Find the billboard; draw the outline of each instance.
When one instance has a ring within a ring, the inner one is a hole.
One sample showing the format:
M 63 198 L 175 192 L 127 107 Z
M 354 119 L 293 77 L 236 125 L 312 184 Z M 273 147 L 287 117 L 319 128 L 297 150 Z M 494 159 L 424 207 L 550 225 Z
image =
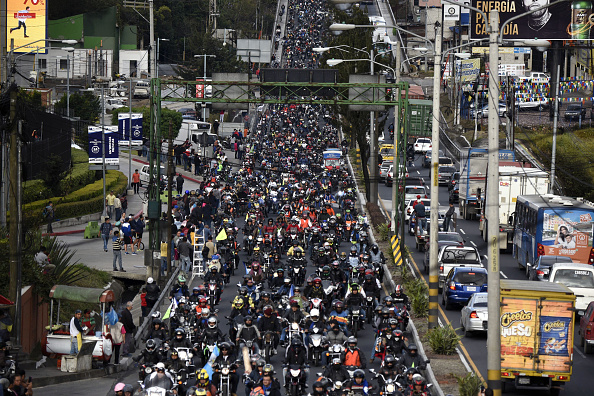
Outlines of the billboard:
M 547 4 L 554 4 L 547 8 L 522 17 L 507 24 L 503 33 L 503 39 L 511 40 L 517 39 L 574 40 L 586 40 L 590 38 L 590 26 L 589 18 L 592 13 L 592 3 L 587 1 L 557 2 L 546 0 L 500 0 L 492 1 L 472 0 L 472 6 L 478 8 L 488 16 L 491 10 L 499 10 L 499 24 L 500 28 L 510 18 L 535 9 Z M 472 39 L 488 38 L 487 24 L 482 15 L 476 12 L 471 12 L 470 35 Z
M 14 39 L 14 48 L 22 47 L 14 52 L 27 53 L 33 51 L 37 48 L 42 48 L 46 46 L 42 40 L 46 40 L 46 31 L 47 21 L 46 16 L 47 4 L 47 0 L 6 0 L 7 11 L 6 16 L 6 25 L 7 48 L 10 50 L 11 39 Z M 45 53 L 45 49 L 38 52 Z M 36 44 L 26 45 L 33 42 Z
M 103 151 L 102 144 L 102 127 L 88 127 L 88 138 L 89 144 L 88 143 L 89 164 L 102 164 Z M 104 127 L 105 131 L 105 165 L 119 165 L 118 135 L 119 133 L 116 127 Z
M 545 255 L 556 255 L 570 257 L 575 262 L 584 263 L 588 263 L 590 251 L 592 247 L 594 218 L 593 220 L 591 210 L 573 209 L 564 209 L 557 208 L 553 209 L 545 209 L 542 222 L 542 244 Z
M 457 61 L 456 77 L 457 81 L 464 82 L 470 82 L 475 81 L 480 74 L 480 61 L 479 57 L 474 59 L 469 59 Z
M 130 142 L 130 136 L 129 132 L 130 130 L 129 113 L 118 113 L 118 120 L 119 145 L 123 145 L 128 146 Z M 139 113 L 132 113 L 132 139 L 131 137 L 132 146 L 141 146 L 143 141 L 142 142 L 143 132 L 143 115 Z

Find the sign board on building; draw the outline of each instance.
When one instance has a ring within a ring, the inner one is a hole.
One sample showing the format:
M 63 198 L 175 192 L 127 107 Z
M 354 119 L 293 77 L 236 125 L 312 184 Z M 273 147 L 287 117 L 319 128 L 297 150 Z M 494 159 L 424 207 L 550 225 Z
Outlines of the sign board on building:
M 530 48 L 522 47 L 499 47 L 499 54 L 528 54 L 532 53 Z M 472 49 L 472 53 L 475 54 L 488 54 L 489 52 L 489 47 L 473 47 Z
M 480 59 L 476 58 L 477 59 L 468 59 L 457 61 L 456 68 L 456 77 L 457 81 L 464 82 L 468 82 L 475 81 L 480 74 Z
M 441 0 L 419 0 L 418 3 L 419 7 L 432 7 L 441 8 L 442 4 L 441 5 Z
M 499 21 L 500 27 L 511 18 L 532 10 L 546 4 L 552 4 L 552 6 L 541 11 L 533 13 L 512 21 L 505 26 L 502 39 L 510 40 L 515 39 L 578 40 L 590 40 L 590 17 L 592 13 L 592 3 L 584 1 L 562 2 L 539 2 L 523 0 L 498 0 L 492 1 L 472 0 L 472 6 L 478 8 L 488 16 L 491 10 L 499 10 Z M 470 35 L 472 39 L 484 38 L 488 37 L 487 22 L 480 13 L 476 12 L 471 15 L 470 28 Z
M 130 142 L 130 128 L 129 113 L 118 113 L 118 120 L 119 145 L 123 145 L 128 146 Z M 139 113 L 132 113 L 132 146 L 142 146 L 143 128 L 143 115 Z
M 109 126 L 104 126 L 105 145 L 102 144 L 102 127 L 96 127 L 92 126 L 88 128 L 88 136 L 89 142 L 88 146 L 89 162 L 91 164 L 102 164 L 103 150 L 105 147 L 105 165 L 119 165 L 118 134 L 117 127 Z
M 19 0 L 6 0 L 6 45 L 10 51 L 11 39 L 14 39 L 14 44 L 15 52 L 28 53 L 37 49 L 46 47 L 44 41 L 47 36 L 47 1 L 43 0 L 33 0 L 29 1 Z M 40 53 L 46 53 L 45 49 L 36 51 Z
M 461 6 L 457 5 L 448 4 L 443 6 L 443 12 L 444 20 L 457 21 L 460 19 L 460 7 Z

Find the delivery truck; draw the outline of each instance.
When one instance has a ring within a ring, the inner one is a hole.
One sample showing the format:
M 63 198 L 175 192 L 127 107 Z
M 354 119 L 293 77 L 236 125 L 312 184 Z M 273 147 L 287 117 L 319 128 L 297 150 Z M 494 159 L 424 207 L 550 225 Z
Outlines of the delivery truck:
M 519 162 L 500 162 L 498 184 L 498 213 L 499 235 L 499 250 L 510 251 L 513 245 L 513 235 L 514 231 L 513 220 L 513 214 L 515 210 L 517 196 L 522 195 L 543 195 L 548 193 L 549 189 L 549 174 L 536 168 L 532 168 Z M 487 193 L 487 184 L 486 182 L 481 205 L 481 214 L 479 228 L 484 240 L 487 241 L 488 219 L 486 208 L 489 205 Z
M 550 391 L 551 395 L 558 395 L 565 383 L 569 382 L 572 374 L 573 357 L 575 304 L 576 298 L 573 292 L 563 284 L 547 282 L 540 282 L 500 279 L 500 303 L 501 375 L 503 393 L 513 387 L 519 390 L 524 389 Z
M 488 150 L 484 148 L 469 148 L 466 157 L 461 160 L 461 167 L 459 185 L 459 208 L 460 214 L 464 219 L 468 220 L 481 214 L 481 208 L 482 198 L 486 192 L 485 187 L 488 158 Z M 514 152 L 510 150 L 499 150 L 499 161 L 514 161 L 515 157 Z

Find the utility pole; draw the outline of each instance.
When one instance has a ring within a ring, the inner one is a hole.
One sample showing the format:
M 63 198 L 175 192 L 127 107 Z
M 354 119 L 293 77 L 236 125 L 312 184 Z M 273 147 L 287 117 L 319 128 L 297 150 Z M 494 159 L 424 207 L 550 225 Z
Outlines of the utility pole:
M 169 126 L 168 151 L 168 167 L 167 171 L 168 177 L 168 194 L 167 213 L 168 229 L 166 233 L 168 236 L 168 241 L 170 244 L 171 236 L 171 231 L 173 222 L 172 217 L 172 191 L 173 181 L 174 171 L 173 173 L 174 162 L 173 158 L 174 158 L 173 142 L 172 133 L 172 122 L 170 119 Z M 167 275 L 171 274 L 172 267 L 171 246 L 168 245 L 167 260 Z
M 488 113 L 488 143 L 487 198 L 486 212 L 489 219 L 498 219 L 499 185 L 499 119 L 498 115 L 499 83 L 498 66 L 499 60 L 498 56 L 499 14 L 498 10 L 492 10 L 489 14 L 489 71 L 488 76 L 489 80 Z M 501 396 L 501 351 L 500 328 L 498 319 L 500 315 L 500 283 L 499 240 L 499 224 L 495 221 L 489 221 L 487 229 L 488 239 L 488 314 L 495 325 L 488 326 L 487 341 L 487 382 L 488 388 L 492 389 L 495 396 Z
M 555 85 L 555 95 L 554 112 L 553 135 L 552 149 L 551 166 L 551 170 L 549 188 L 549 193 L 554 194 L 555 171 L 556 161 L 556 153 L 557 131 L 558 122 L 559 106 L 559 96 L 560 74 L 560 69 L 561 65 L 558 63 L 557 70 L 557 81 Z
M 401 174 L 400 169 L 400 165 L 402 162 L 402 158 L 397 157 L 401 151 L 405 153 L 406 151 L 406 147 L 398 147 L 398 142 L 400 138 L 400 116 L 401 110 L 399 104 L 400 103 L 401 91 L 399 87 L 393 89 L 393 96 L 397 95 L 398 103 L 394 107 L 394 135 L 393 144 L 394 148 L 393 153 L 393 165 L 392 196 L 392 209 L 391 230 L 393 235 L 397 235 L 397 228 L 399 213 L 398 209 L 399 205 L 397 201 L 397 188 L 399 184 Z M 400 42 L 396 40 L 396 53 L 395 80 L 396 84 L 400 84 L 400 67 L 401 57 Z M 404 168 L 406 164 L 406 155 L 404 161 Z M 396 177 L 398 177 L 398 183 L 397 181 Z
M 369 163 L 370 173 L 369 177 L 370 181 L 369 196 L 370 197 L 369 202 L 377 204 L 378 200 L 378 179 L 377 175 L 378 169 L 377 140 L 377 135 L 375 129 L 375 112 L 370 110 L 370 158 Z M 370 52 L 371 65 L 370 74 L 374 76 L 374 51 L 372 48 Z M 366 166 L 366 164 L 362 164 L 362 166 Z
M 150 73 L 153 78 L 157 76 L 157 68 L 156 49 L 155 40 L 154 17 L 154 0 L 149 0 L 149 13 L 150 35 L 149 39 L 150 41 L 150 59 L 153 64 L 153 69 L 151 73 Z
M 129 109 L 129 161 L 128 184 L 128 190 L 132 189 L 132 132 L 132 99 L 133 93 L 132 80 L 130 77 L 129 86 L 129 101 L 128 105 Z
M 441 34 L 436 34 L 435 45 L 434 71 L 433 88 L 432 137 L 431 160 L 431 182 L 430 191 L 431 195 L 430 212 L 430 247 L 429 256 L 430 260 L 429 273 L 429 318 L 428 325 L 430 329 L 438 327 L 438 265 L 437 260 L 438 250 L 437 237 L 439 230 L 438 219 L 439 201 L 438 166 L 439 166 L 439 126 L 440 104 L 440 91 L 442 36 Z M 442 19 L 438 14 L 438 20 Z M 438 13 L 442 12 L 440 7 Z

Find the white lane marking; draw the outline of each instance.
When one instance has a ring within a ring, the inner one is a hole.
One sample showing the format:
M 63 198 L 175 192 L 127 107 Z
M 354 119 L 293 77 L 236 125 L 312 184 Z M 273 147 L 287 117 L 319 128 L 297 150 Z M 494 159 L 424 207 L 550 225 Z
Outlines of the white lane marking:
M 459 231 L 463 234 L 465 234 L 465 231 L 464 230 L 460 228 Z
M 420 174 L 420 172 L 421 171 L 417 170 L 417 174 Z
M 587 358 L 583 352 L 578 348 L 580 347 L 574 347 L 574 351 L 576 351 L 581 357 L 585 359 Z
M 501 276 L 503 276 L 506 280 L 508 278 L 501 270 L 500 272 Z
M 477 248 L 475 247 L 477 247 L 475 243 L 472 241 L 469 242 L 473 245 L 473 247 Z
M 486 255 L 484 255 L 484 257 L 487 261 L 488 260 L 488 256 Z

